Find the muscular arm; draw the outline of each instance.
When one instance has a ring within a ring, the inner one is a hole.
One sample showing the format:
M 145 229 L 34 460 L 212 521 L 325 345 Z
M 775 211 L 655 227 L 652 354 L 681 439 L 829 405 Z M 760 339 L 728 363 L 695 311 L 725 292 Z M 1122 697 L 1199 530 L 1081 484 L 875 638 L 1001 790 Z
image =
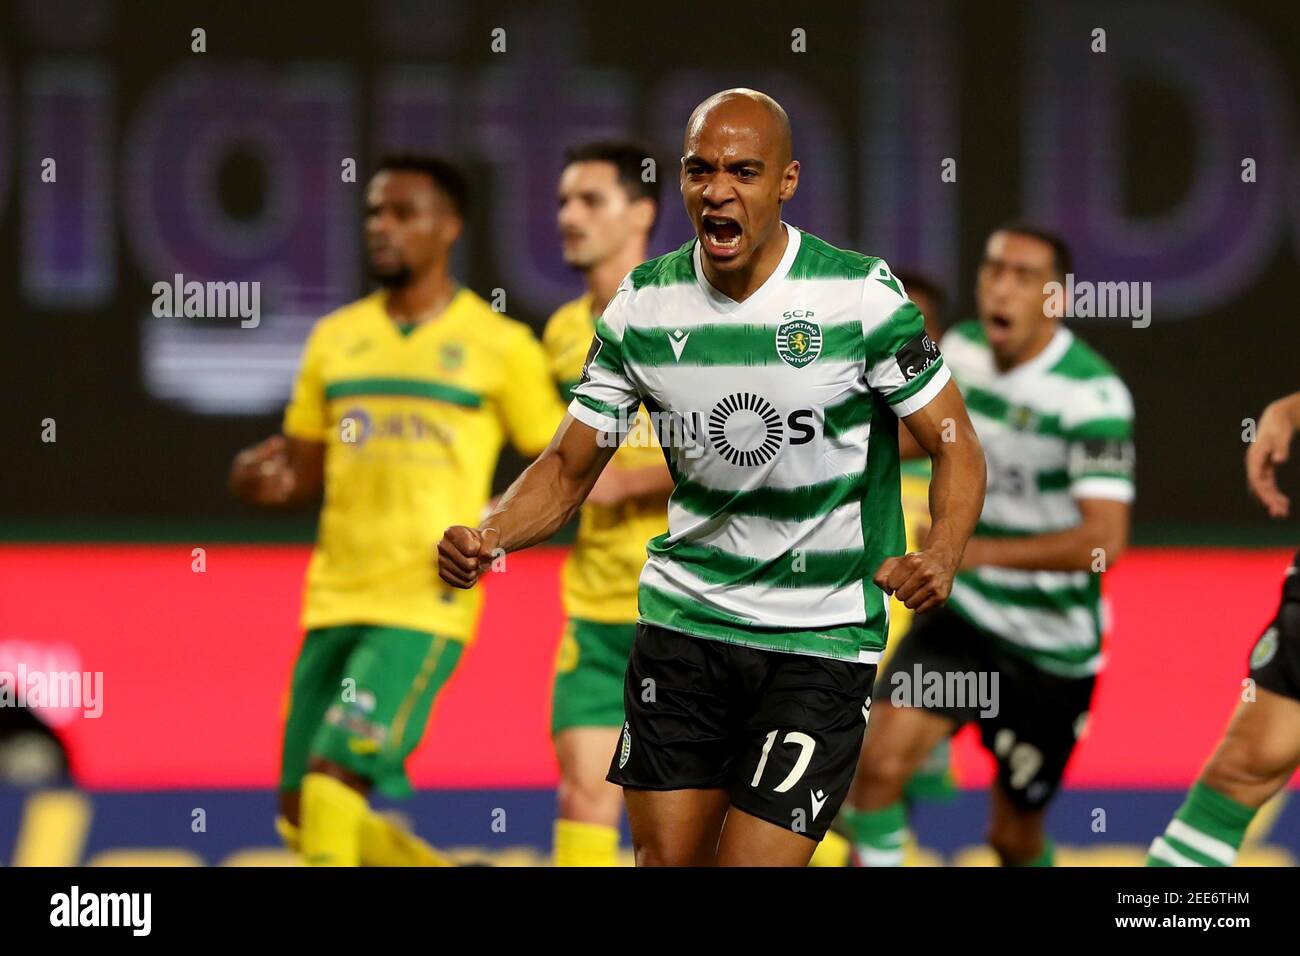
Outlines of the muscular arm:
M 498 549 L 507 552 L 523 549 L 547 539 L 570 519 L 586 497 L 617 448 L 613 442 L 602 443 L 596 430 L 566 415 L 551 443 L 536 461 L 523 472 L 502 496 L 495 509 L 474 529 L 456 525 L 447 529 L 438 548 L 439 575 L 447 584 L 468 589 L 490 565 L 493 553 Z
M 317 497 L 323 484 L 325 446 L 323 442 L 310 441 L 283 435 L 275 435 L 235 455 L 229 475 L 229 486 L 233 494 L 248 503 L 266 507 L 293 507 L 312 501 Z
M 933 462 L 933 475 L 930 486 L 931 525 L 921 551 L 886 560 L 874 577 L 875 583 L 917 612 L 927 610 L 946 601 L 963 553 L 983 506 L 986 477 L 984 455 L 956 385 L 951 382 L 928 404 L 902 421 Z
M 1076 501 L 1081 517 L 1080 525 L 1065 530 L 1046 534 L 1007 538 L 973 538 L 967 546 L 963 567 L 989 565 L 1034 570 L 1093 570 L 1098 557 L 1102 558 L 1102 568 L 1110 568 L 1127 546 L 1131 505 L 1123 502 L 1095 498 Z

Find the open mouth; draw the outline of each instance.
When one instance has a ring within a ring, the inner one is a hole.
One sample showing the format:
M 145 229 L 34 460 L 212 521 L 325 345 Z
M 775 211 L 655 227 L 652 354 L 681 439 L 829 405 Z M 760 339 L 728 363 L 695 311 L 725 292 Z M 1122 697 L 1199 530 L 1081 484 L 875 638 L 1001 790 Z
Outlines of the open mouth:
M 743 230 L 739 223 L 729 217 L 706 215 L 702 219 L 702 227 L 703 239 L 710 254 L 719 257 L 728 257 L 734 255 L 739 251 Z
M 1006 315 L 999 313 L 994 313 L 988 316 L 986 326 L 986 335 L 992 344 L 1000 344 L 1006 341 L 1012 330 L 1013 326 L 1011 319 Z

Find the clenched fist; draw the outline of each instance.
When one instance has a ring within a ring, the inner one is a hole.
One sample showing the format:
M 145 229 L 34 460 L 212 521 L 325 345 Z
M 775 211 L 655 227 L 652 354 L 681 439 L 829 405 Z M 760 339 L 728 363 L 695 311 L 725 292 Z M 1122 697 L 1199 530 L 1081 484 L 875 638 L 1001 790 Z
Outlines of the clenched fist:
M 948 598 L 958 563 L 943 554 L 930 551 L 919 551 L 886 559 L 874 575 L 873 582 L 887 593 L 895 596 L 908 608 L 919 613 L 940 605 Z
M 499 535 L 495 529 L 478 529 L 461 526 L 452 526 L 447 529 L 438 546 L 438 566 L 440 578 L 450 586 L 465 589 L 471 588 L 481 575 L 491 567 Z
M 250 448 L 241 451 L 234 459 L 229 478 L 230 488 L 236 496 L 252 504 L 272 506 L 287 504 L 297 489 L 297 476 L 289 461 L 286 441 L 283 436 L 275 435 Z

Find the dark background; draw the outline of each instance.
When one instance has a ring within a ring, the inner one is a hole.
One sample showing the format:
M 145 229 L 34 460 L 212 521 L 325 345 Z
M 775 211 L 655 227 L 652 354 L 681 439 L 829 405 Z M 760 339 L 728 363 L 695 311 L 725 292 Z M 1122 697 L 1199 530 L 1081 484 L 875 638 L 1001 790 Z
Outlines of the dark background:
M 791 113 L 804 184 L 785 218 L 827 239 L 933 275 L 951 294 L 950 317 L 970 314 L 974 270 L 989 229 L 1016 216 L 1061 229 L 1075 244 L 1079 279 L 1153 282 L 1152 325 L 1139 329 L 1120 317 L 1070 323 L 1118 368 L 1137 401 L 1139 540 L 1151 543 L 1215 540 L 1255 544 L 1294 538 L 1294 523 L 1270 523 L 1244 491 L 1242 421 L 1300 384 L 1294 364 L 1300 341 L 1294 293 L 1300 273 L 1300 167 L 1293 135 L 1300 104 L 1300 7 L 1294 3 L 963 3 L 770 5 L 374 3 L 109 3 L 13 0 L 0 6 L 0 298 L 0 529 L 5 537 L 182 537 L 200 526 L 210 535 L 298 538 L 311 530 L 308 516 L 254 515 L 228 498 L 223 481 L 232 453 L 275 429 L 309 320 L 364 293 L 359 214 L 367 167 L 391 148 L 441 149 L 473 171 L 473 213 L 456 272 L 481 295 L 504 289 L 509 314 L 540 327 L 549 311 L 581 289 L 561 264 L 554 236 L 554 185 L 564 145 L 599 134 L 642 133 L 657 149 L 666 200 L 655 251 L 674 247 L 690 235 L 675 188 L 679 135 L 691 106 L 718 88 L 746 84 L 777 95 Z M 187 279 L 262 282 L 261 326 L 240 330 L 237 318 L 159 324 L 151 317 L 152 285 L 180 271 Z M 357 183 L 341 182 L 340 162 L 350 156 L 360 165 Z M 57 159 L 57 183 L 40 181 L 44 158 Z M 957 160 L 957 182 L 940 181 L 943 159 Z M 1241 182 L 1244 157 L 1257 161 L 1257 182 Z M 191 52 L 192 29 L 206 30 L 206 53 Z M 1106 53 L 1091 52 L 1095 27 L 1106 30 Z M 43 419 L 56 421 L 57 442 L 41 441 Z M 506 52 L 490 51 L 495 28 L 505 30 Z M 806 53 L 791 50 L 794 29 L 806 31 Z M 500 482 L 520 466 L 507 456 Z

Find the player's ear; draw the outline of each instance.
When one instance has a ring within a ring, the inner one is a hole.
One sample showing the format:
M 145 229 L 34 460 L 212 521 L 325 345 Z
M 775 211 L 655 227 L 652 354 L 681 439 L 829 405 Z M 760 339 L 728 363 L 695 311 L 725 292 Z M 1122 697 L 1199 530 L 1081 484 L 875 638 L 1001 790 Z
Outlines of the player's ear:
M 652 231 L 657 213 L 656 203 L 651 199 L 643 197 L 634 201 L 632 205 L 633 219 L 636 230 L 645 232 L 647 235 Z
M 792 160 L 783 171 L 779 197 L 782 202 L 789 202 L 794 196 L 797 190 L 799 178 L 800 165 L 797 160 Z
M 444 242 L 449 246 L 454 244 L 460 237 L 463 231 L 463 219 L 458 215 L 450 215 L 443 218 L 441 231 Z

